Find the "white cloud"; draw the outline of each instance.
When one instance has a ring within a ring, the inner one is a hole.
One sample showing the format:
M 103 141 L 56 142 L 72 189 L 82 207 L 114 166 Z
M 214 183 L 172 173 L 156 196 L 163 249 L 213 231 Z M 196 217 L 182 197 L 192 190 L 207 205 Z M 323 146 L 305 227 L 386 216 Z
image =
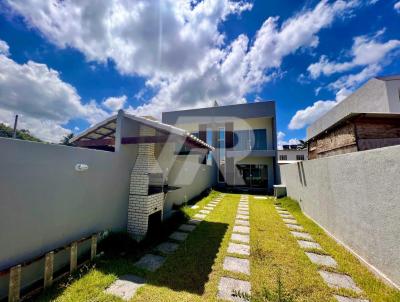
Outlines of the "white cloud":
M 125 95 L 118 97 L 110 97 L 103 101 L 103 103 L 102 103 L 104 107 L 113 112 L 115 112 L 119 110 L 124 108 L 127 100 L 127 96 Z
M 0 117 L 1 121 L 12 124 L 15 114 L 19 114 L 19 125 L 30 130 L 32 134 L 36 135 L 40 138 L 47 141 L 57 142 L 64 135 L 71 131 L 63 126 L 71 119 L 76 118 L 82 118 L 87 120 L 91 123 L 104 119 L 108 114 L 97 106 L 96 102 L 92 101 L 84 105 L 75 88 L 69 84 L 62 81 L 59 76 L 58 72 L 45 66 L 47 65 L 29 61 L 24 64 L 19 64 L 3 54 L 0 54 Z
M 10 7 L 18 14 L 23 15 L 29 25 L 36 28 L 51 41 L 60 47 L 73 47 L 83 52 L 89 61 L 105 62 L 110 59 L 114 61 L 119 73 L 139 75 L 147 79 L 146 88 L 154 92 L 154 97 L 137 108 L 127 107 L 131 113 L 160 116 L 161 111 L 206 106 L 212 104 L 215 99 L 222 105 L 244 102 L 246 94 L 258 90 L 261 85 L 281 75 L 279 68 L 284 57 L 306 47 L 317 47 L 319 39 L 317 35 L 320 30 L 331 25 L 335 18 L 348 15 L 360 1 L 337 1 L 330 3 L 326 0 L 320 1 L 313 9 L 305 9 L 280 24 L 277 17 L 268 18 L 263 24 L 252 41 L 245 35 L 241 35 L 229 44 L 225 44 L 225 35 L 218 29 L 228 16 L 242 13 L 253 8 L 251 3 L 243 1 L 215 0 L 193 1 L 189 0 L 141 1 L 106 1 L 99 3 L 80 1 L 26 1 L 8 0 Z
M 296 138 L 292 138 L 288 140 L 285 140 L 286 135 L 284 132 L 280 131 L 279 130 L 277 137 L 278 137 L 277 146 L 278 144 L 278 149 L 281 150 L 283 149 L 282 145 L 296 145 L 300 143 L 300 140 Z
M 352 59 L 351 61 L 341 62 L 330 61 L 326 56 L 321 56 L 319 62 L 311 64 L 308 68 L 311 77 L 315 79 L 322 75 L 331 75 L 335 73 L 339 73 L 344 72 L 359 66 L 363 66 L 383 64 L 383 60 L 395 50 L 400 47 L 400 40 L 390 40 L 386 42 L 379 42 L 378 38 L 384 33 L 384 29 L 379 31 L 373 37 L 363 36 L 359 36 L 355 38 L 350 52 Z
M 0 40 L 0 54 L 2 54 L 6 56 L 10 55 L 9 54 L 9 45 L 7 44 L 8 43 L 2 40 Z
M 309 125 L 315 121 L 336 105 L 338 101 L 332 101 L 328 100 L 328 101 L 319 100 L 312 105 L 302 110 L 298 110 L 291 120 L 288 126 L 289 129 L 301 129 Z
M 400 13 L 400 1 L 396 2 L 394 5 L 394 9 L 398 12 Z

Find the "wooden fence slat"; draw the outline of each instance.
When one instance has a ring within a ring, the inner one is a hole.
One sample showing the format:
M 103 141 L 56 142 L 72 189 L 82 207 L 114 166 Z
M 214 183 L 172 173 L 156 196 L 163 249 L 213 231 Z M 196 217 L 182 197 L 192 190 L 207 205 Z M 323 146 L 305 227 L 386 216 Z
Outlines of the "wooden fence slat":
M 51 251 L 45 255 L 45 259 L 44 278 L 44 288 L 46 288 L 52 285 L 53 281 L 53 276 L 54 258 L 54 251 Z
M 76 270 L 77 266 L 77 243 L 76 241 L 72 243 L 70 247 L 70 273 L 74 272 Z
M 97 239 L 98 235 L 97 234 L 93 234 L 95 235 L 92 235 L 91 240 L 91 258 L 89 259 L 93 260 L 95 257 L 97 253 Z
M 11 302 L 16 302 L 20 300 L 20 293 L 21 273 L 21 265 L 13 266 L 10 270 L 9 280 L 9 284 L 8 301 Z

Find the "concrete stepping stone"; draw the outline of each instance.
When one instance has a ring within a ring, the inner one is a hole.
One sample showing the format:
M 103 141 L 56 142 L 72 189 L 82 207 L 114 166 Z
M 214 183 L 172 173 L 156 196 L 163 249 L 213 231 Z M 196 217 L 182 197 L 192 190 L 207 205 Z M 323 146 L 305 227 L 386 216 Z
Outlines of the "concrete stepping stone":
M 230 257 L 228 256 L 224 258 L 223 269 L 227 271 L 242 273 L 248 275 L 250 275 L 250 263 L 248 259 L 243 259 L 234 257 Z
M 186 224 L 182 224 L 178 229 L 180 231 L 187 232 L 191 232 L 197 227 L 194 225 Z
M 241 220 L 237 219 L 236 221 L 235 219 L 235 225 L 248 226 L 250 226 L 250 224 L 248 220 Z
M 278 213 L 283 214 L 290 214 L 288 211 L 284 210 L 277 210 Z
M 233 232 L 238 233 L 249 234 L 250 232 L 250 228 L 246 226 L 234 226 L 233 228 Z
M 235 241 L 243 243 L 249 243 L 250 241 L 250 236 L 248 234 L 244 234 L 232 233 L 231 237 L 231 241 Z
M 200 224 L 202 220 L 195 219 L 191 219 L 186 223 L 196 225 Z
M 228 249 L 227 252 L 232 254 L 236 254 L 249 256 L 250 254 L 250 246 L 246 244 L 233 243 L 229 243 Z
M 293 230 L 297 230 L 302 231 L 305 229 L 301 226 L 296 224 L 290 224 L 286 223 L 286 225 L 289 229 Z
M 238 210 L 245 211 L 249 211 L 249 207 L 240 206 L 239 205 Z
M 217 296 L 219 299 L 237 302 L 246 302 L 247 300 L 242 298 L 236 297 L 233 296 L 234 291 L 241 291 L 239 292 L 250 294 L 251 289 L 251 285 L 250 282 L 231 278 L 227 277 L 221 277 L 218 287 L 218 292 Z
M 205 214 L 209 214 L 211 212 L 208 210 L 200 210 L 199 213 Z
M 347 297 L 336 295 L 334 295 L 335 299 L 339 302 L 369 302 L 369 300 L 356 298 Z
M 294 220 L 294 217 L 290 214 L 279 214 L 279 216 L 281 216 L 283 218 L 293 218 Z
M 301 248 L 306 249 L 320 249 L 322 250 L 321 246 L 318 243 L 314 242 L 301 240 L 297 240 L 297 241 Z
M 163 265 L 165 259 L 166 258 L 158 255 L 149 254 L 145 254 L 141 259 L 134 264 L 136 267 L 147 270 L 147 271 L 154 272 Z
M 290 231 L 293 236 L 297 238 L 310 240 L 314 240 L 313 239 L 310 234 L 303 232 L 294 231 Z
M 253 198 L 258 199 L 264 200 L 268 199 L 268 197 L 262 196 L 253 196 Z
M 236 219 L 240 219 L 247 220 L 249 219 L 249 216 L 247 215 L 237 214 Z
M 282 220 L 286 223 L 294 224 L 298 224 L 296 220 L 294 219 L 285 218 Z
M 204 209 L 210 211 L 214 210 L 214 207 L 209 206 L 205 206 Z
M 243 215 L 249 215 L 249 211 L 240 210 L 239 209 L 237 213 Z
M 318 254 L 310 252 L 305 252 L 305 253 L 310 260 L 312 262 L 315 264 L 324 266 L 336 268 L 337 267 L 337 263 L 331 256 Z
M 250 204 L 246 201 L 247 202 L 241 201 L 239 203 L 239 207 L 240 205 L 247 206 Z
M 194 205 L 190 207 L 192 208 L 190 209 L 196 209 L 200 207 L 198 205 Z
M 206 218 L 207 215 L 203 214 L 197 214 L 192 217 L 199 219 L 203 219 Z
M 347 275 L 320 270 L 319 273 L 329 287 L 333 288 L 338 289 L 342 288 L 352 290 L 358 293 L 361 293 L 362 291 L 355 283 L 351 277 Z
M 178 241 L 183 241 L 187 239 L 185 238 L 187 238 L 189 234 L 184 232 L 178 232 L 178 231 L 173 233 L 168 237 L 171 239 Z
M 174 252 L 178 249 L 179 245 L 179 244 L 171 242 L 164 242 L 160 244 L 156 247 L 156 250 L 165 254 L 170 254 Z
M 145 281 L 144 279 L 134 275 L 124 275 L 120 277 L 108 287 L 105 291 L 108 294 L 110 294 L 118 297 L 126 301 L 129 301 L 135 294 L 138 289 L 144 285 L 145 285 Z

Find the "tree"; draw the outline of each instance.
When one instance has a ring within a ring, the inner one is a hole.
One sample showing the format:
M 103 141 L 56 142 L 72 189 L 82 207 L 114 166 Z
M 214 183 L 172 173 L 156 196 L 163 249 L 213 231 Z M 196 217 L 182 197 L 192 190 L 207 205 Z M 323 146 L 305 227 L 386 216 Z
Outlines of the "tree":
M 297 146 L 297 149 L 300 150 L 306 149 L 308 148 L 308 144 L 307 142 L 303 140 L 299 140 L 299 142 Z
M 26 129 L 16 130 L 16 138 L 18 139 L 37 142 L 42 142 L 41 140 L 30 134 L 29 130 Z M 0 123 L 0 137 L 12 138 L 13 136 L 13 129 L 10 127 L 2 123 Z
M 70 141 L 74 136 L 74 134 L 72 133 L 70 133 L 66 135 L 61 139 L 60 144 L 68 146 L 72 146 L 72 142 L 71 144 Z

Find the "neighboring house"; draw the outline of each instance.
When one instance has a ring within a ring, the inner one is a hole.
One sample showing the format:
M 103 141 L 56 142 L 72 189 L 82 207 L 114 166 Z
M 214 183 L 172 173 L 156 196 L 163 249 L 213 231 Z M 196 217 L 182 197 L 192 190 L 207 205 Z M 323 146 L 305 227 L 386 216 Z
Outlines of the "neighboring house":
M 207 164 L 212 166 L 215 172 L 214 181 L 218 186 L 234 189 L 257 191 L 270 191 L 277 180 L 277 163 L 276 156 L 277 147 L 275 101 L 251 103 L 204 108 L 169 112 L 163 112 L 162 117 L 163 123 L 171 124 L 184 129 L 216 148 L 216 151 L 209 155 L 204 159 Z
M 323 116 L 307 128 L 307 139 L 309 150 L 309 159 L 312 159 L 353 152 L 361 151 L 400 144 L 400 76 L 376 77 L 370 80 L 364 85 L 333 108 Z
M 282 150 L 278 150 L 278 165 L 293 163 L 300 161 L 307 160 L 308 158 L 308 150 L 306 149 L 299 149 L 299 145 L 282 145 Z

